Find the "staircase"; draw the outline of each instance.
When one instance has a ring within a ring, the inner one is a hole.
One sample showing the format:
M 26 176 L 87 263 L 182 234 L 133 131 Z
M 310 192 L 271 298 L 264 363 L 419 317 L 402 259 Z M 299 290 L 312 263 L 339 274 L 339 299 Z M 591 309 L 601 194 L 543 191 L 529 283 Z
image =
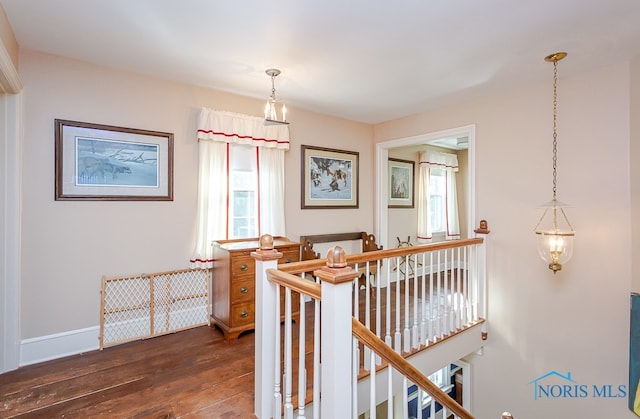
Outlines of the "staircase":
M 460 404 L 428 379 L 428 375 L 482 347 L 487 336 L 485 254 L 484 239 L 477 238 L 388 250 L 382 250 L 347 256 L 339 246 L 330 249 L 325 259 L 277 265 L 280 254 L 273 248 L 269 235 L 261 237 L 261 248 L 253 254 L 256 264 L 256 348 L 255 413 L 258 418 L 282 417 L 291 418 L 376 418 L 377 405 L 386 404 L 387 417 L 408 417 L 408 395 L 413 385 L 426 393 L 432 404 L 430 416 L 422 416 L 423 410 L 417 409 L 417 417 L 440 417 L 473 418 L 470 406 Z M 297 324 L 292 323 L 291 293 L 300 293 L 300 319 L 308 319 Z M 281 324 L 280 293 L 284 295 L 285 322 Z

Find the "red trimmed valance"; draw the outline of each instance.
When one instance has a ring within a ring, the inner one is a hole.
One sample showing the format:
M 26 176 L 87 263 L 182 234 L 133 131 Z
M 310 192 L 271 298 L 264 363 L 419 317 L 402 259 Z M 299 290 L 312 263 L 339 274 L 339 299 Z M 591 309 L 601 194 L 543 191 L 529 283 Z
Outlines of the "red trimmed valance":
M 263 118 L 223 111 L 218 111 L 206 108 L 202 108 L 198 120 L 198 128 L 197 135 L 198 141 L 216 141 L 249 145 L 257 147 L 262 147 L 275 148 L 289 150 L 289 125 L 271 125 L 265 126 Z

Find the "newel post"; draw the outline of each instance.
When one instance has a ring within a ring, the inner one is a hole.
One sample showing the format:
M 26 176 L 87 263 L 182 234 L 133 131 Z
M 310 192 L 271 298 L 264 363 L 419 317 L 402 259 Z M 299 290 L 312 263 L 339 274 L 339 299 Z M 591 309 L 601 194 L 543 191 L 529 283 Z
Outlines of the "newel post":
M 481 304 L 478 315 L 488 321 L 488 291 L 487 264 L 487 238 L 490 232 L 487 221 L 482 219 L 478 228 L 474 230 L 475 233 L 484 237 L 484 240 L 482 244 L 479 248 L 479 253 L 478 255 L 480 266 L 478 266 L 478 273 L 481 277 L 482 293 L 482 297 L 479 303 Z M 487 341 L 488 335 L 487 321 L 485 321 L 482 326 L 482 339 Z
M 315 276 L 321 279 L 322 298 L 321 309 L 321 351 L 322 355 L 321 374 L 321 413 L 323 417 L 332 418 L 347 417 L 351 413 L 352 393 L 352 364 L 352 332 L 351 328 L 352 308 L 352 282 L 359 274 L 347 265 L 345 252 L 341 247 L 335 246 L 328 250 L 326 266 L 313 272 Z
M 266 271 L 268 269 L 276 269 L 278 260 L 283 255 L 273 247 L 273 239 L 271 235 L 266 234 L 260 237 L 260 248 L 250 254 L 255 260 L 255 388 L 255 402 L 254 413 L 259 419 L 273 417 L 275 370 L 274 360 L 275 356 L 275 335 L 273 330 L 275 317 L 276 301 L 279 298 L 276 285 L 268 281 Z

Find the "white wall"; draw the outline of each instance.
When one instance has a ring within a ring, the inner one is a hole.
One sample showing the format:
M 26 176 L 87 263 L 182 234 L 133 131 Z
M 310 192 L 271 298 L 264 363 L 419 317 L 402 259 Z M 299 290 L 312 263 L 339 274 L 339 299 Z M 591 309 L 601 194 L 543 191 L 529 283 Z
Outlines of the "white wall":
M 405 137 L 477 123 L 477 215 L 488 220 L 490 231 L 488 253 L 489 299 L 489 338 L 483 356 L 472 356 L 475 382 L 473 386 L 474 412 L 479 418 L 495 418 L 508 409 L 519 419 L 597 417 L 618 418 L 635 417 L 627 408 L 627 398 L 595 398 L 534 400 L 531 381 L 551 371 L 570 372 L 578 383 L 590 385 L 627 385 L 629 330 L 629 293 L 631 288 L 629 143 L 630 133 L 629 94 L 629 64 L 618 64 L 582 76 L 559 79 L 558 198 L 572 205 L 567 214 L 577 231 L 575 252 L 572 260 L 555 276 L 538 257 L 533 230 L 541 214 L 537 206 L 551 199 L 552 82 L 531 86 L 464 105 L 441 109 L 375 126 L 375 142 Z
M 263 101 L 146 77 L 34 52 L 21 51 L 20 77 L 24 86 L 24 140 L 22 228 L 21 334 L 24 344 L 46 346 L 40 338 L 79 330 L 94 334 L 99 318 L 101 277 L 168 270 L 187 267 L 194 243 L 197 182 L 197 144 L 195 138 L 197 112 L 201 106 L 261 116 Z M 371 230 L 373 226 L 371 204 L 373 196 L 371 126 L 290 108 L 292 146 L 286 157 L 286 211 L 288 235 L 294 240 L 303 234 L 346 231 Z M 168 132 L 175 134 L 174 167 L 174 202 L 79 202 L 54 200 L 54 118 Z M 300 210 L 300 144 L 318 145 L 360 152 L 360 208 L 348 210 Z M 24 350 L 22 363 L 37 361 L 39 356 Z

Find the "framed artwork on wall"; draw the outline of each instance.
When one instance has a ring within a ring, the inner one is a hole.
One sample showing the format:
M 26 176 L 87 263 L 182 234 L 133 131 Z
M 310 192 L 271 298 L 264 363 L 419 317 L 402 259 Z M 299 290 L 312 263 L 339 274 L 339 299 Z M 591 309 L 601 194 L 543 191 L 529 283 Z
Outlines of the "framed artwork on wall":
M 388 177 L 389 181 L 388 190 L 388 208 L 414 208 L 414 172 L 415 162 L 401 159 L 388 158 Z
M 301 148 L 302 152 L 301 177 L 302 181 L 301 196 L 301 209 L 309 209 L 358 208 L 359 204 L 358 176 L 359 170 L 359 153 L 348 151 L 302 145 Z
M 168 133 L 57 119 L 55 123 L 55 200 L 166 201 L 173 201 L 173 133 Z

